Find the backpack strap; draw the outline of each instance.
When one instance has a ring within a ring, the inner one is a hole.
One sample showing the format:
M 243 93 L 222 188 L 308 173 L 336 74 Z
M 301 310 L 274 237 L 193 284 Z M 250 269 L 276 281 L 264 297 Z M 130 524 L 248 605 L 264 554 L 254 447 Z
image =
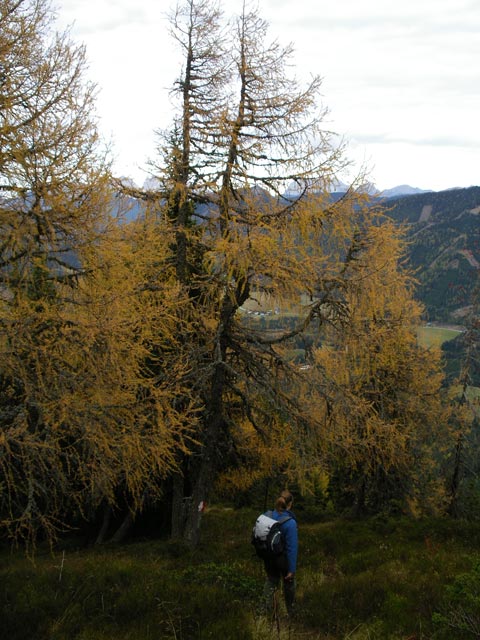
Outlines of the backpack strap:
M 286 522 L 291 519 L 295 519 L 293 516 L 289 515 L 283 517 L 276 521 L 280 524 L 282 524 L 285 522 Z M 272 519 L 276 519 L 274 518 L 273 517 L 273 511 L 271 510 L 267 510 L 263 515 Z

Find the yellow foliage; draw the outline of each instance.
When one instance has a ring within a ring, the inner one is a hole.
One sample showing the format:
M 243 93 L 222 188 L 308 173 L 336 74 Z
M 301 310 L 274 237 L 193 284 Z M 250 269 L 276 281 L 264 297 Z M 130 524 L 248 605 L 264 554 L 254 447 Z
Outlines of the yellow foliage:
M 426 350 L 417 344 L 416 327 L 420 321 L 421 308 L 412 298 L 412 281 L 410 275 L 399 267 L 401 255 L 401 239 L 398 232 L 388 223 L 370 229 L 356 262 L 363 268 L 353 275 L 345 292 L 345 300 L 348 311 L 348 322 L 340 327 L 332 324 L 325 333 L 322 346 L 315 350 L 311 384 L 321 389 L 323 394 L 316 402 L 316 411 L 325 420 L 324 438 L 328 440 L 334 466 L 354 469 L 366 478 L 375 476 L 379 469 L 384 474 L 400 474 L 410 482 L 410 503 L 412 507 L 417 487 L 424 487 L 419 493 L 440 499 L 438 491 L 432 489 L 439 476 L 432 472 L 438 462 L 438 456 L 451 441 L 452 436 L 448 421 L 448 408 L 442 401 L 441 387 L 443 376 L 439 350 Z
M 291 431 L 288 424 L 272 421 L 268 433 L 260 434 L 247 419 L 237 423 L 232 431 L 233 443 L 239 457 L 243 460 L 243 464 L 229 469 L 220 474 L 217 483 L 219 490 L 227 495 L 240 490 L 246 490 L 259 480 L 271 477 L 275 470 L 287 468 L 295 454 L 292 444 Z

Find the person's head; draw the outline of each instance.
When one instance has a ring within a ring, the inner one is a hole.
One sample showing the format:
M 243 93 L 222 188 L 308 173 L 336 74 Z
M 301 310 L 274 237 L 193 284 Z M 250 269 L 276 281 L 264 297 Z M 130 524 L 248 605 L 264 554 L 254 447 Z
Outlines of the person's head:
M 293 503 L 293 496 L 288 490 L 284 490 L 277 499 L 275 503 L 275 508 L 277 512 L 282 512 L 290 509 Z

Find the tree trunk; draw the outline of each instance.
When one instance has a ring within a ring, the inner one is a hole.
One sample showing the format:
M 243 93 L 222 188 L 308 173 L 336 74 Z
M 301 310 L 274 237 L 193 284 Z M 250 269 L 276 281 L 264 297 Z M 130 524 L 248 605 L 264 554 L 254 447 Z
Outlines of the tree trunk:
M 358 518 L 364 515 L 365 511 L 366 487 L 367 482 L 365 477 L 363 477 L 357 489 L 355 497 L 354 510 L 354 517 Z
M 184 484 L 184 478 L 183 473 L 179 472 L 173 476 L 172 483 L 172 500 L 171 523 L 171 538 L 176 539 L 183 538 L 183 534 L 185 523 L 185 507 Z
M 126 537 L 131 529 L 133 525 L 134 519 L 132 512 L 129 510 L 123 521 L 111 539 L 111 542 L 118 543 L 123 542 Z
M 461 434 L 456 442 L 454 468 L 450 488 L 450 503 L 448 509 L 449 516 L 458 517 L 458 494 L 460 486 L 462 461 L 463 447 L 463 437 Z
M 107 537 L 108 531 L 110 525 L 112 513 L 112 509 L 110 505 L 106 503 L 103 510 L 102 525 L 99 532 L 94 545 L 98 545 L 104 543 Z
M 184 487 L 177 479 L 177 488 L 174 493 L 175 511 L 176 516 L 181 525 L 176 531 L 178 535 L 189 547 L 194 548 L 198 545 L 200 538 L 200 529 L 202 517 L 206 504 L 209 499 L 218 468 L 217 461 L 217 448 L 219 443 L 223 420 L 221 408 L 221 395 L 220 391 L 216 394 L 212 394 L 212 406 L 215 410 L 209 412 L 210 418 L 205 419 L 207 425 L 204 432 L 203 445 L 199 455 L 192 457 L 187 479 L 191 488 L 190 495 L 184 496 L 183 492 Z M 178 504 L 181 495 L 183 495 L 182 506 L 180 511 Z
M 183 538 L 189 547 L 194 548 L 197 546 L 200 540 L 200 530 L 201 522 L 204 506 L 206 502 L 207 492 L 207 488 L 204 482 L 202 473 L 201 472 L 195 485 L 193 493 L 189 502 L 185 504 L 185 516 Z
M 176 478 L 174 482 L 172 513 L 172 537 L 182 539 L 189 547 L 194 548 L 198 545 L 200 538 L 200 529 L 203 512 L 208 499 L 215 474 L 214 448 L 211 444 L 204 446 L 203 452 L 198 456 L 199 460 L 197 465 L 189 470 L 189 483 L 191 487 L 191 495 L 184 495 L 184 485 L 183 478 Z M 208 429 L 207 440 L 210 436 L 210 442 L 214 442 L 211 431 Z
M 266 478 L 265 481 L 264 503 L 264 511 L 267 511 L 269 503 L 269 496 L 270 482 L 270 478 Z

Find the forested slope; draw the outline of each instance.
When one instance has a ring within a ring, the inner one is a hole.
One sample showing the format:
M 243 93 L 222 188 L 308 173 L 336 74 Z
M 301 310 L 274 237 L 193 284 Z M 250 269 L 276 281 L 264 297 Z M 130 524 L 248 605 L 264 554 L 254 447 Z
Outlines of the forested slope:
M 480 246 L 479 242 L 480 222 L 480 187 L 471 187 L 466 189 L 455 189 L 438 192 L 432 192 L 384 200 L 389 216 L 395 221 L 406 225 L 408 245 L 407 250 L 408 264 L 415 270 L 419 283 L 416 296 L 426 307 L 428 320 L 462 324 L 471 301 L 480 262 Z

